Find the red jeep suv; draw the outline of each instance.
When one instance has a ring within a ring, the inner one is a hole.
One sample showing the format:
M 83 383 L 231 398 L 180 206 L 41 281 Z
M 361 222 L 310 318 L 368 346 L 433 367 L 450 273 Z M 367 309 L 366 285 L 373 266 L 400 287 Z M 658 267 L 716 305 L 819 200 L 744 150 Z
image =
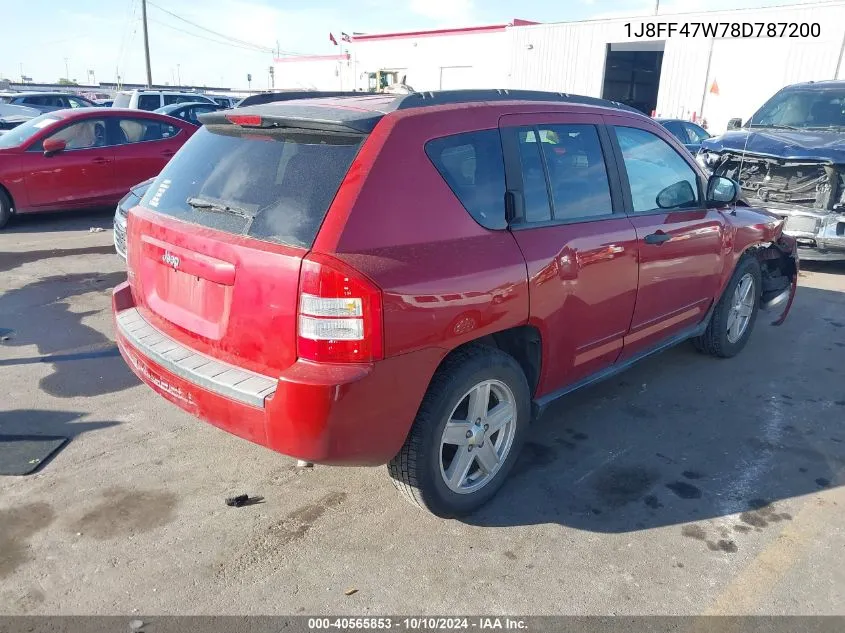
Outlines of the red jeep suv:
M 113 304 L 118 344 L 127 363 L 144 382 L 177 406 L 231 433 L 304 461 L 344 465 L 388 465 L 389 474 L 407 498 L 444 517 L 470 512 L 494 495 L 513 466 L 530 423 L 554 398 L 623 370 L 639 359 L 690 338 L 701 351 L 730 358 L 745 346 L 760 310 L 784 304 L 782 320 L 794 295 L 798 275 L 795 242 L 781 233 L 782 219 L 735 203 L 739 187 L 730 179 L 704 176 L 690 155 L 662 126 L 624 106 L 593 98 L 542 92 L 485 90 L 391 95 L 278 96 L 277 102 L 203 115 L 204 125 L 173 158 L 128 217 L 128 282 L 114 289 Z

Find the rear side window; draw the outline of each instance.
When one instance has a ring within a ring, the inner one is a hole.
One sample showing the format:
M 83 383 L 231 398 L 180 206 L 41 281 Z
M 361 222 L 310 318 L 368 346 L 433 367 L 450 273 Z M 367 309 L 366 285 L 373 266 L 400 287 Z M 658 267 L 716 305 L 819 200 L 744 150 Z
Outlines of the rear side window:
M 538 137 L 536 131 L 531 128 L 524 128 L 517 131 L 519 154 L 522 178 L 524 206 L 524 221 L 528 223 L 546 222 L 551 220 L 551 208 L 549 203 L 548 188 L 540 145 L 544 140 L 543 136 Z
M 244 129 L 226 124 L 200 128 L 168 164 L 148 190 L 142 202 L 147 208 L 189 222 L 234 234 L 247 235 L 261 240 L 307 248 L 311 246 L 328 209 L 365 136 L 292 131 L 281 129 Z
M 196 95 L 168 94 L 162 95 L 165 106 L 179 103 L 200 102 L 206 101 L 203 97 Z
M 710 138 L 709 133 L 699 126 L 691 123 L 684 123 L 684 126 L 690 139 L 691 139 L 691 143 L 699 143 L 704 140 Z
M 64 140 L 66 143 L 66 150 L 80 150 L 106 146 L 107 145 L 106 134 L 106 121 L 99 119 L 86 119 L 69 125 L 68 125 L 49 137 L 51 139 Z
M 540 222 L 550 220 L 567 221 L 605 216 L 613 213 L 609 182 L 603 154 L 597 130 L 593 125 L 572 124 L 568 125 L 542 125 L 532 128 L 521 128 L 517 130 L 523 177 L 526 222 Z M 550 209 L 547 201 L 550 191 L 552 204 Z M 546 187 L 546 176 L 549 184 L 548 191 Z
M 129 94 L 125 93 L 118 93 L 115 97 L 113 103 L 113 107 L 117 107 L 124 108 L 129 107 L 131 98 Z
M 138 101 L 138 108 L 143 110 L 152 111 L 161 107 L 159 94 L 140 94 Z
M 180 130 L 175 126 L 150 119 L 138 118 L 121 118 L 118 125 L 116 144 L 127 144 L 150 141 L 163 140 L 171 138 L 177 134 Z
M 498 130 L 485 130 L 455 135 L 432 140 L 425 145 L 426 153 L 440 174 L 472 217 L 481 225 L 489 229 L 506 229 L 504 205 L 505 183 L 504 164 L 500 138 Z
M 674 136 L 682 143 L 686 144 L 691 142 L 689 139 L 687 132 L 682 126 L 680 122 L 676 121 L 669 121 L 663 123 L 664 127 Z

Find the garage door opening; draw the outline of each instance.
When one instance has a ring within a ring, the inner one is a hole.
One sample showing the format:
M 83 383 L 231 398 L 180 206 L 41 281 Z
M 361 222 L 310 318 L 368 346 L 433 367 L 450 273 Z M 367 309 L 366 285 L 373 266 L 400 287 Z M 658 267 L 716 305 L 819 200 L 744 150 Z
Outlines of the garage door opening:
M 656 109 L 659 84 L 665 45 L 664 40 L 640 43 L 608 44 L 607 48 L 602 97 L 629 105 L 649 115 Z

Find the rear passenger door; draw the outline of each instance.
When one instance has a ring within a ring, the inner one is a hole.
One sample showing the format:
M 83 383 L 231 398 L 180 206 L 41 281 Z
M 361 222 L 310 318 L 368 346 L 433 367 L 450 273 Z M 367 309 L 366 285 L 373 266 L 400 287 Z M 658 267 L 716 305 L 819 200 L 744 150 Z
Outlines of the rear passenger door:
M 707 209 L 704 203 L 703 186 L 690 154 L 672 144 L 667 133 L 638 119 L 607 116 L 611 135 L 617 154 L 626 207 L 637 232 L 639 260 L 639 285 L 631 329 L 625 340 L 624 359 L 650 350 L 675 336 L 686 333 L 704 318 L 717 292 L 722 266 L 724 216 L 717 209 Z
M 619 357 L 634 309 L 637 287 L 636 232 L 624 212 L 618 173 L 607 133 L 599 116 L 556 113 L 505 115 L 499 121 L 506 158 L 508 198 L 513 210 L 512 232 L 527 262 L 530 298 L 530 322 L 541 330 L 544 352 L 538 396 L 553 393 L 612 365 Z
M 118 188 L 123 194 L 136 184 L 157 175 L 178 149 L 180 143 L 173 139 L 180 134 L 186 134 L 176 124 L 164 123 L 159 120 L 139 116 L 135 117 L 109 117 L 109 132 L 114 146 L 115 176 Z

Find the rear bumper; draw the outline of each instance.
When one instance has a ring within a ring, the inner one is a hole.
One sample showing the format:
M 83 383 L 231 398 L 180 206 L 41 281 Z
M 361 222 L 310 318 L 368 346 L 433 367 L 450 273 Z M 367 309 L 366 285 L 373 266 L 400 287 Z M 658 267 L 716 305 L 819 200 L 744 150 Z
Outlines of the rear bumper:
M 786 219 L 784 233 L 797 239 L 800 258 L 808 260 L 845 260 L 845 213 L 822 211 L 817 212 L 813 209 L 795 205 L 770 205 L 766 206 L 769 211 Z
M 425 350 L 366 365 L 323 365 L 298 361 L 277 376 L 259 375 L 196 353 L 152 327 L 135 308 L 128 282 L 115 288 L 113 297 L 116 337 L 122 355 L 135 374 L 156 392 L 182 409 L 228 432 L 286 455 L 311 462 L 341 465 L 378 465 L 388 462 L 401 448 L 429 382 L 443 355 L 442 350 Z

